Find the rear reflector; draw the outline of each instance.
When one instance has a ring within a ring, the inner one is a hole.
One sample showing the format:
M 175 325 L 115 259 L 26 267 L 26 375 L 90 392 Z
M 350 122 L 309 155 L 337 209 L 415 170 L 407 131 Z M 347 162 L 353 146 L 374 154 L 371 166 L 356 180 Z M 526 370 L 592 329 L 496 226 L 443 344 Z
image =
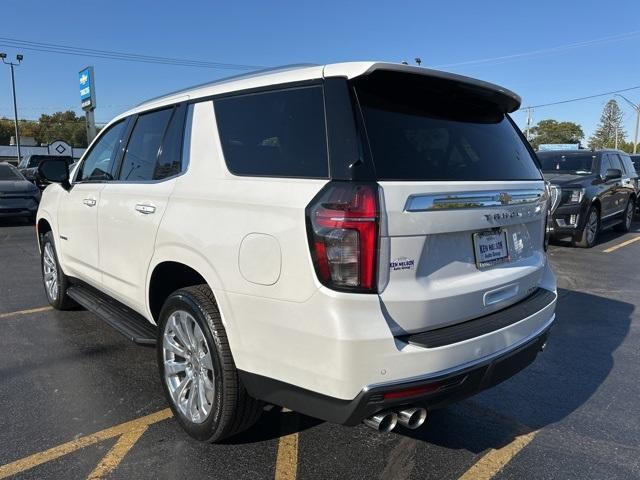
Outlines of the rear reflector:
M 429 384 L 429 385 L 391 392 L 384 393 L 384 399 L 387 400 L 403 398 L 415 396 L 433 392 L 440 388 L 441 384 L 437 383 Z

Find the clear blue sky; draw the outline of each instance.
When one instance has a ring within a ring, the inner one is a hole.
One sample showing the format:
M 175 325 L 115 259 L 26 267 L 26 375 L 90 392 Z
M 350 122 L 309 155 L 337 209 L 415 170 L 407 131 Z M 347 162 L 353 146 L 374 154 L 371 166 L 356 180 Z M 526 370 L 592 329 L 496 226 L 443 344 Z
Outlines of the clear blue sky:
M 194 1 L 172 2 L 140 0 L 132 1 L 60 1 L 3 0 L 1 37 L 89 48 L 230 63 L 269 66 L 305 62 L 321 63 L 350 60 L 410 61 L 420 55 L 424 66 L 437 67 L 501 84 L 521 94 L 524 105 L 534 105 L 640 85 L 640 0 L 579 1 L 561 0 L 529 2 L 493 0 L 389 2 L 355 1 Z M 139 63 L 21 50 L 26 61 L 16 70 L 20 118 L 32 118 L 64 108 L 79 111 L 78 71 L 87 64 L 95 67 L 98 106 L 95 119 L 103 122 L 140 101 L 172 90 L 237 73 L 233 71 Z M 593 132 L 607 97 L 534 110 L 534 123 L 547 117 L 581 123 L 587 136 Z M 0 115 L 12 117 L 9 72 L 7 66 L 0 72 Z M 632 110 L 622 102 L 628 139 L 633 133 L 634 117 Z M 627 36 L 587 44 L 580 48 L 547 49 L 622 35 Z M 536 51 L 542 53 L 477 63 L 464 63 Z M 634 102 L 640 102 L 640 89 L 624 94 Z M 20 50 L 4 46 L 0 39 L 0 49 L 13 56 Z M 513 116 L 523 127 L 526 115 L 521 110 Z

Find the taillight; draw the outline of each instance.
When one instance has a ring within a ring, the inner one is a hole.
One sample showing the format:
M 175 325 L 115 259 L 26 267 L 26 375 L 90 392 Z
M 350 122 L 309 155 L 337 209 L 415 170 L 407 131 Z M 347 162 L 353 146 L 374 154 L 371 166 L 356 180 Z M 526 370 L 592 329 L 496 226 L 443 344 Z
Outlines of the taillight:
M 308 206 L 306 210 L 308 235 L 312 258 L 319 280 L 326 286 L 336 290 L 367 292 L 377 292 L 378 237 L 379 223 L 378 186 L 374 183 L 334 182 L 327 184 Z

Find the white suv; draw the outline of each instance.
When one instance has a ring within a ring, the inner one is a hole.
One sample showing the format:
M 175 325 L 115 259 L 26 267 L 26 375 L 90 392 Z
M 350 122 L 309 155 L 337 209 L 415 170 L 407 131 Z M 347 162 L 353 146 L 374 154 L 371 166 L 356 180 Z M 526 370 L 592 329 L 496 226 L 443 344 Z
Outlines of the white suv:
M 64 162 L 43 161 L 38 173 L 54 184 L 45 190 L 36 219 L 45 287 L 50 303 L 59 310 L 80 304 L 138 343 L 156 344 L 161 381 L 175 416 L 190 435 L 214 442 L 251 426 L 267 402 L 343 425 L 364 422 L 381 430 L 392 430 L 397 422 L 413 429 L 423 423 L 426 412 L 500 382 L 529 364 L 544 345 L 555 316 L 556 284 L 544 250 L 548 195 L 534 154 L 508 114 L 520 106 L 519 96 L 496 85 L 448 73 L 397 64 L 362 62 L 282 68 L 215 82 L 151 100 L 115 118 L 100 134 L 70 175 Z

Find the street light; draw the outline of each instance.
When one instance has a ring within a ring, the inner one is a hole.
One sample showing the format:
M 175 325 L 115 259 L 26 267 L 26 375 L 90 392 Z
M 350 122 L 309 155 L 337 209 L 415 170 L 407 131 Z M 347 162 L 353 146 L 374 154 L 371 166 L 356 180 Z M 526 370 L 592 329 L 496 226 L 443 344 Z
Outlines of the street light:
M 640 119 L 640 105 L 634 103 L 619 93 L 614 95 L 621 98 L 631 105 L 636 112 L 636 122 L 634 138 L 633 150 L 633 154 L 637 154 L 637 149 L 639 129 Z
M 5 52 L 1 52 L 0 57 L 3 63 L 9 65 L 11 70 L 12 88 L 13 98 L 14 112 L 15 130 L 18 162 L 19 164 L 21 159 L 20 140 L 17 107 L 15 84 L 14 67 L 19 66 L 24 57 L 21 53 L 16 55 L 17 64 L 6 60 L 7 56 Z

